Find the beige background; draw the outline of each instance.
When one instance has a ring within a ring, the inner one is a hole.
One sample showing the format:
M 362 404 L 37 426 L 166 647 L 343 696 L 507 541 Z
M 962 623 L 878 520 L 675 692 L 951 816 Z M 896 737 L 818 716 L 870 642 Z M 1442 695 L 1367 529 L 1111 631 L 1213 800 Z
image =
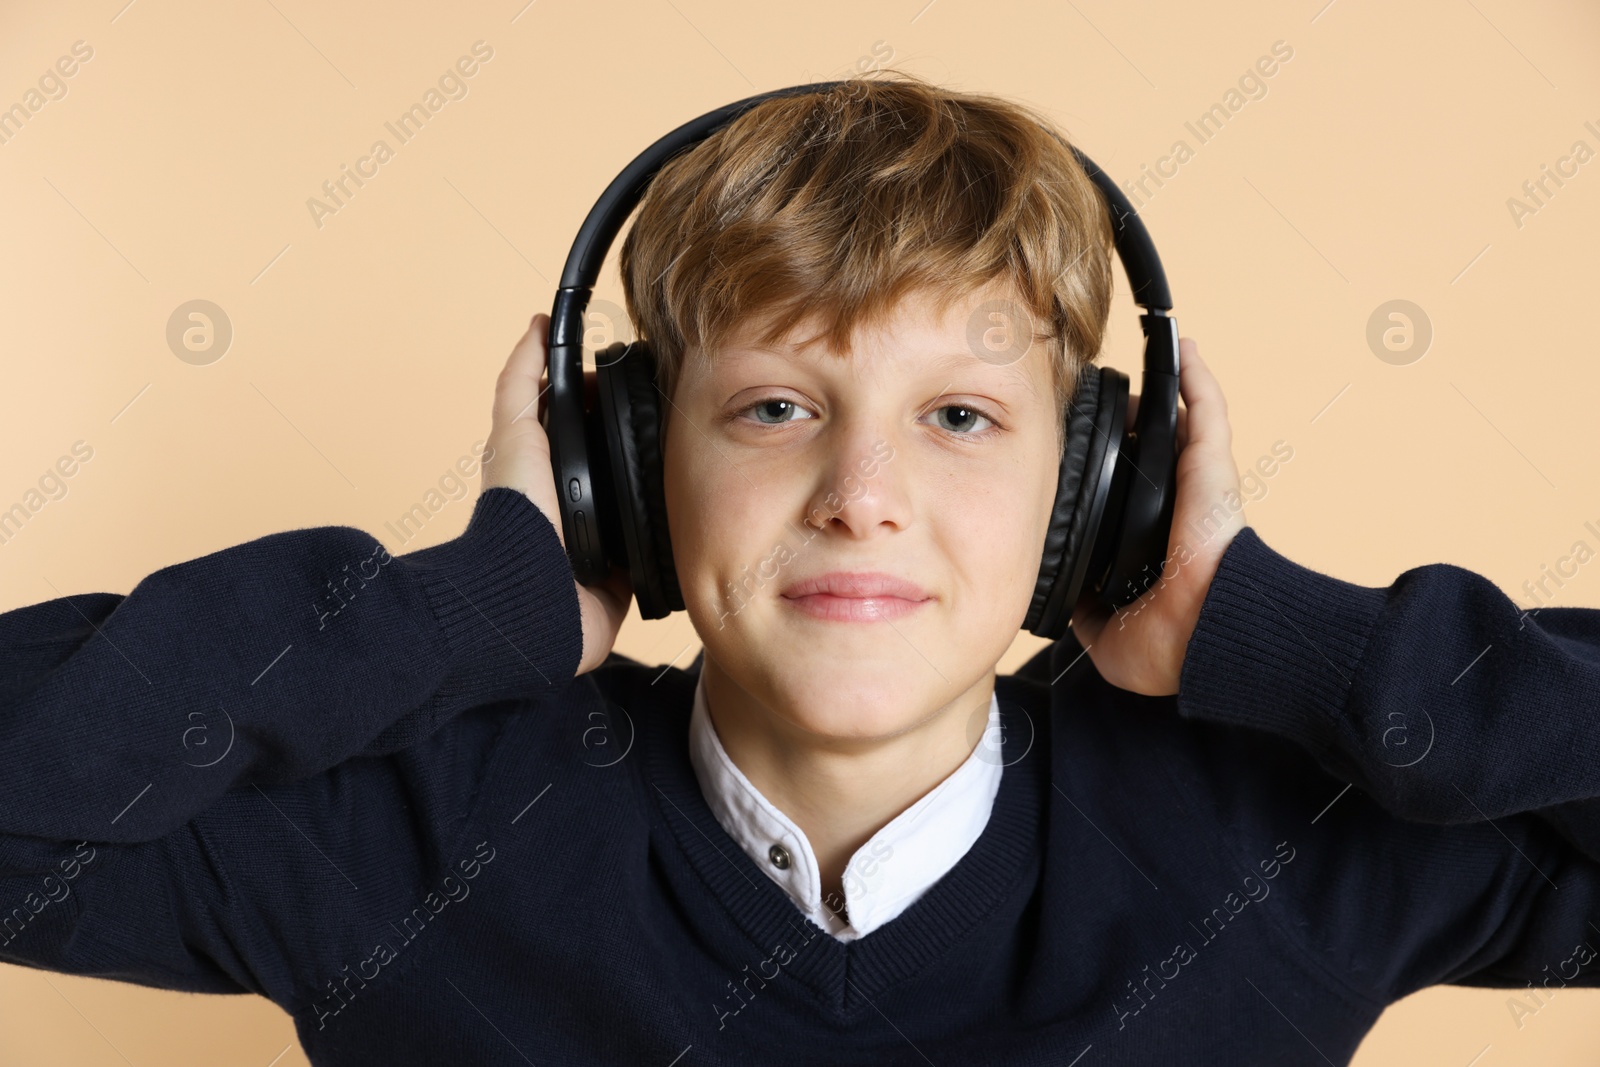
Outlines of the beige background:
M 494 376 L 532 313 L 547 309 L 573 233 L 602 187 L 647 143 L 689 117 L 758 91 L 847 73 L 878 58 L 957 88 L 997 92 L 1041 107 L 1117 179 L 1135 177 L 1184 138 L 1195 151 L 1143 210 L 1167 266 L 1182 332 L 1196 337 L 1227 391 L 1241 466 L 1286 441 L 1295 452 L 1246 515 L 1270 545 L 1342 578 L 1383 586 L 1408 567 L 1444 560 L 1487 574 L 1513 596 L 1600 525 L 1600 479 L 1594 458 L 1593 239 L 1600 216 L 1600 162 L 1590 162 L 1519 228 L 1506 202 L 1600 125 L 1600 9 L 1580 1 L 1438 0 L 1403 5 L 1305 0 L 1209 4 L 953 0 L 753 6 L 712 0 L 631 0 L 627 3 L 317 4 L 296 0 L 12 3 L 0 8 L 0 107 L 16 102 L 80 39 L 94 54 L 0 151 L 5 254 L 0 260 L 0 509 L 18 501 L 79 440 L 94 454 L 0 553 L 0 610 L 80 591 L 126 591 L 156 568 L 290 527 L 346 523 L 407 551 L 459 534 L 472 500 L 452 501 L 408 544 L 386 529 L 486 434 Z M 0 966 L 0 1064 L 303 1064 L 287 1017 L 264 999 L 190 996 Z M 1563 991 L 1518 1028 L 1504 992 L 1433 988 L 1391 1007 L 1362 1049 L 1357 1064 L 1593 1064 L 1600 1055 L 1600 992 Z M 454 100 L 319 229 L 305 202 L 388 133 L 383 129 L 480 38 L 495 50 Z M 230 350 L 208 366 L 179 361 L 164 338 L 173 309 L 197 297 L 221 305 L 234 327 Z M 1434 328 L 1431 349 L 1409 366 L 1380 362 L 1365 340 L 1369 315 L 1392 298 L 1419 304 Z M 1204 146 L 1186 128 L 1280 39 L 1294 55 Z M 646 662 L 690 661 L 697 642 L 681 615 L 624 627 L 619 649 Z M 1137 364 L 1137 324 L 1120 275 L 1107 359 L 1126 370 Z M 1555 604 L 1600 605 L 1600 565 L 1567 580 Z M 1011 670 L 1043 643 L 1022 634 L 1002 668 Z

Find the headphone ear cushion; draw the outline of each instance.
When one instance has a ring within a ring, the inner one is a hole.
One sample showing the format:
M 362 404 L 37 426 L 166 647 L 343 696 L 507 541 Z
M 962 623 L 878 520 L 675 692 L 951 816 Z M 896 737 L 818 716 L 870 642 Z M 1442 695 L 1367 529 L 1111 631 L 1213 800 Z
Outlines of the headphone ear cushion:
M 642 619 L 657 619 L 684 607 L 677 579 L 670 540 L 664 492 L 661 407 L 654 356 L 646 342 L 611 345 L 597 356 L 597 375 L 603 416 L 607 423 L 608 457 L 618 500 L 618 513 L 634 591 Z
M 1048 607 L 1059 613 L 1065 598 L 1074 591 L 1064 588 L 1071 583 L 1081 554 L 1090 551 L 1086 528 L 1100 474 L 1103 445 L 1099 442 L 1102 398 L 1113 390 L 1103 389 L 1104 377 L 1115 371 L 1088 364 L 1080 370 L 1075 392 L 1064 418 L 1065 447 L 1061 457 L 1057 493 L 1047 528 L 1039 574 L 1023 627 L 1041 636 L 1058 637 L 1059 623 L 1041 628 Z M 1070 615 L 1073 605 L 1065 604 L 1065 614 Z

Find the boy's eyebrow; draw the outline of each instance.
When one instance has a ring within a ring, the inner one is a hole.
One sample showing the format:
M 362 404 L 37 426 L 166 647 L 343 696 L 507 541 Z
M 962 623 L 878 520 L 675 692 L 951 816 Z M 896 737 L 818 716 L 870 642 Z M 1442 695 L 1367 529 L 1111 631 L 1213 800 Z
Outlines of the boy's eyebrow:
M 772 346 L 753 344 L 728 346 L 709 362 L 711 373 L 715 374 L 718 366 L 731 362 L 736 363 L 750 356 L 774 356 L 789 358 L 802 354 L 802 350 L 791 343 L 785 342 Z M 1025 371 L 1020 357 L 1010 362 L 989 364 L 1002 373 L 1001 378 L 1008 393 L 1010 386 L 1033 397 L 1040 395 Z M 967 367 L 976 362 L 988 363 L 971 350 L 946 351 L 929 359 L 929 369 L 945 373 Z M 1013 406 L 997 395 L 994 399 L 1009 412 Z M 941 397 L 956 383 L 952 380 L 940 392 Z

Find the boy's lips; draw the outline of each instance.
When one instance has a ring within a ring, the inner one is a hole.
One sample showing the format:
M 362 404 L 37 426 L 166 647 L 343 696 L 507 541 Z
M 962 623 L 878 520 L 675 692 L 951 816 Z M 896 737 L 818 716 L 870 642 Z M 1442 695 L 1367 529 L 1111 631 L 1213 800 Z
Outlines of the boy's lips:
M 834 571 L 799 580 L 780 591 L 781 600 L 807 615 L 830 621 L 868 622 L 892 620 L 904 616 L 933 601 L 933 596 L 912 581 L 885 572 L 869 571 Z

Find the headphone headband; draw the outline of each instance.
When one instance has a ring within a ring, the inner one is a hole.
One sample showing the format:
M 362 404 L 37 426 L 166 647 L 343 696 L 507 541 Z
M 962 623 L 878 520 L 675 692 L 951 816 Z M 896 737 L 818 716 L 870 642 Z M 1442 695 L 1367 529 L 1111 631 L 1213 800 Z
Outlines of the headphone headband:
M 677 127 L 645 149 L 609 184 L 587 215 L 575 239 L 563 269 L 552 323 L 551 346 L 581 346 L 583 331 L 582 314 L 614 239 L 662 166 L 686 148 L 699 143 L 753 107 L 774 98 L 830 91 L 849 83 L 835 80 L 788 87 L 757 94 L 708 112 Z M 1124 267 L 1135 303 L 1152 312 L 1168 313 L 1173 307 L 1164 270 L 1148 231 L 1120 188 L 1083 152 L 1046 127 L 1048 133 L 1069 148 L 1111 206 L 1116 252 Z M 564 302 L 579 298 L 578 290 L 585 290 L 576 314 L 560 314 Z M 1176 362 L 1169 367 L 1153 368 L 1176 374 Z

